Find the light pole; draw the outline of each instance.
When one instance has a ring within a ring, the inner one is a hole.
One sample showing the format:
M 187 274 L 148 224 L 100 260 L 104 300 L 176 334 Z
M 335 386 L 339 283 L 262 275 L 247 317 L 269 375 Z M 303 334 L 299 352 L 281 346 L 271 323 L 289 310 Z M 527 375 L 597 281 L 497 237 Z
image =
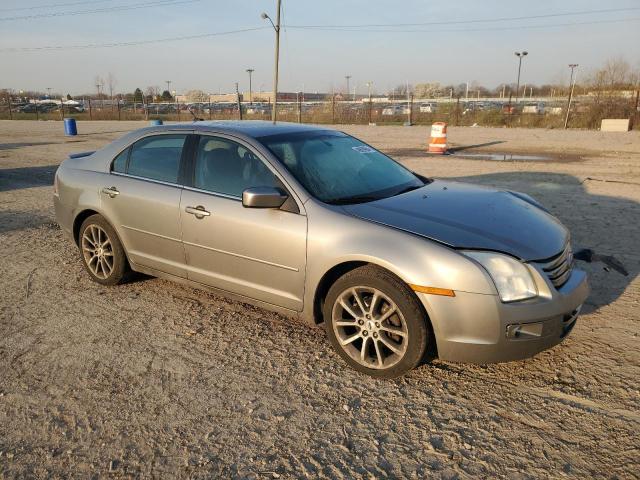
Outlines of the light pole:
M 515 52 L 515 55 L 519 58 L 519 62 L 517 78 L 516 95 L 515 102 L 517 107 L 518 101 L 519 87 L 521 70 L 522 60 L 528 53 L 527 51 L 523 51 L 521 52 Z
M 347 101 L 350 91 L 350 87 L 349 89 L 350 84 L 350 80 L 352 77 L 351 75 L 347 75 L 345 76 L 346 82 L 346 95 Z
M 250 69 L 252 68 L 246 70 L 246 71 L 249 75 L 249 96 L 250 104 L 252 104 L 252 74 L 254 71 L 254 69 Z
M 574 69 L 578 67 L 578 64 L 570 64 L 568 65 L 571 70 L 570 83 L 570 87 L 566 114 L 564 126 L 564 129 L 567 129 L 570 109 L 571 105 L 572 98 L 575 85 L 574 74 Z
M 368 88 L 369 108 L 368 117 L 369 115 L 369 123 L 371 126 L 372 120 L 372 87 L 373 83 L 374 82 L 370 81 L 365 84 Z
M 48 90 L 48 95 L 47 95 L 50 99 L 51 97 L 51 93 L 52 87 L 46 87 L 47 92 Z
M 277 4 L 276 23 L 274 24 L 270 17 L 264 12 L 260 15 L 262 19 L 268 19 L 274 28 L 275 34 L 275 57 L 273 89 L 273 102 L 272 119 L 273 123 L 276 123 L 277 117 L 277 104 L 278 82 L 279 54 L 279 44 L 280 22 L 281 4 L 281 0 L 277 0 Z

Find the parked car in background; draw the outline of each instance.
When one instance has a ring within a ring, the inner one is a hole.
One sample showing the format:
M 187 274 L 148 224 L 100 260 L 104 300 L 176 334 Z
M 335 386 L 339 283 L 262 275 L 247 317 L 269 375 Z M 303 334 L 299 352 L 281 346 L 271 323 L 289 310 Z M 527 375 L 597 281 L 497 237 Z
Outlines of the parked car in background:
M 527 102 L 523 107 L 522 113 L 544 114 L 545 110 L 545 106 L 544 102 Z
M 483 363 L 524 359 L 561 342 L 573 328 L 588 293 L 586 274 L 574 267 L 569 231 L 539 203 L 525 194 L 424 177 L 414 173 L 372 147 L 342 132 L 309 125 L 249 121 L 241 122 L 201 122 L 146 128 L 132 132 L 98 151 L 70 156 L 57 170 L 54 182 L 54 204 L 58 223 L 77 246 L 89 278 L 103 285 L 116 285 L 132 270 L 209 289 L 316 324 L 324 323 L 328 338 L 340 356 L 352 367 L 371 376 L 390 378 L 404 373 L 436 355 L 445 360 Z
M 255 104 L 251 104 L 246 107 L 246 113 L 249 114 L 256 114 L 263 115 L 270 114 L 271 112 L 271 104 L 253 103 Z
M 410 108 L 406 105 L 392 105 L 385 107 L 382 111 L 382 115 L 386 116 L 401 115 L 405 115 L 409 114 Z
M 419 108 L 420 113 L 435 113 L 437 109 L 437 103 L 431 102 L 433 103 L 422 103 Z

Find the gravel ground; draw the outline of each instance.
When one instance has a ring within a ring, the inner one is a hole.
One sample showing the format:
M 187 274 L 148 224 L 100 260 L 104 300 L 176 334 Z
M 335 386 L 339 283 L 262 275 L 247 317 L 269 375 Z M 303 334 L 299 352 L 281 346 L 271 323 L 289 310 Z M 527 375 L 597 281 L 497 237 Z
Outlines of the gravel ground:
M 629 274 L 625 276 L 601 261 L 579 264 L 590 273 L 593 292 L 578 325 L 565 343 L 526 361 L 482 367 L 434 361 L 395 381 L 377 381 L 350 370 L 330 348 L 323 330 L 211 294 L 158 279 L 145 278 L 114 288 L 90 282 L 73 247 L 63 236 L 53 217 L 51 182 L 57 164 L 70 152 L 94 149 L 143 124 L 132 122 L 79 123 L 80 136 L 65 139 L 61 122 L 0 122 L 0 478 L 112 477 L 315 478 L 465 478 L 495 476 L 513 478 L 639 478 L 640 385 L 639 313 L 640 133 L 608 134 L 598 132 L 477 128 L 452 128 L 448 131 L 457 156 L 429 157 L 423 153 L 429 130 L 421 127 L 341 127 L 393 156 L 420 173 L 524 191 L 544 202 L 572 231 L 574 244 L 617 259 Z M 488 161 L 460 158 L 462 154 L 482 152 L 548 154 L 553 159 L 539 162 Z

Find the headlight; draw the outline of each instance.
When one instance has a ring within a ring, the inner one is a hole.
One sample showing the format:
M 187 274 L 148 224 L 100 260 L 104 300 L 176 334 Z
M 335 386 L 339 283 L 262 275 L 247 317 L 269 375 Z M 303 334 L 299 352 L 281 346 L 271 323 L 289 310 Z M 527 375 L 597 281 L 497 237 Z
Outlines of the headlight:
M 519 261 L 506 255 L 492 252 L 465 251 L 464 254 L 480 263 L 490 275 L 494 282 L 500 297 L 503 302 L 512 302 L 532 298 L 537 296 L 537 289 L 534 281 L 529 271 L 525 265 Z

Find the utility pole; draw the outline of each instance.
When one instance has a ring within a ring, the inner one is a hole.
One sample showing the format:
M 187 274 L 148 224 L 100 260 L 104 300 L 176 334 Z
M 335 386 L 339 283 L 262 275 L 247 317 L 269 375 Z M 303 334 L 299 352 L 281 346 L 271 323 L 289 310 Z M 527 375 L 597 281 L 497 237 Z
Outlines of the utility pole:
M 366 84 L 368 88 L 369 108 L 368 117 L 369 115 L 369 125 L 373 124 L 372 123 L 372 87 L 373 83 L 374 82 L 370 81 L 366 83 Z
M 170 87 L 172 82 L 171 80 L 168 80 L 164 82 L 167 84 L 167 90 L 170 94 L 171 93 L 171 89 Z
M 578 64 L 569 64 L 569 68 L 571 69 L 570 84 L 569 94 L 566 114 L 564 126 L 564 129 L 567 129 L 568 125 L 569 115 L 573 93 L 575 85 L 574 74 L 574 69 L 578 67 Z
M 254 71 L 255 70 L 250 68 L 245 71 L 249 74 L 249 101 L 251 105 L 252 103 L 252 74 Z
M 516 107 L 518 103 L 518 100 L 519 89 L 521 70 L 522 60 L 528 53 L 527 51 L 523 51 L 521 52 L 515 52 L 515 55 L 518 57 L 519 61 L 518 71 L 517 78 L 516 94 L 515 101 Z
M 346 82 L 346 93 L 347 101 L 350 91 L 350 80 L 352 77 L 351 75 L 347 75 L 345 76 Z
M 273 123 L 276 123 L 277 117 L 277 103 L 278 81 L 279 57 L 279 44 L 281 4 L 281 0 L 277 0 L 277 4 L 276 23 L 274 24 L 270 17 L 264 12 L 260 15 L 262 19 L 268 19 L 271 23 L 275 32 L 275 55 L 273 97 L 273 102 L 272 119 Z
M 238 82 L 236 82 L 235 85 L 237 101 L 237 104 L 239 112 L 239 120 L 241 120 L 243 119 L 242 112 L 242 107 L 240 95 L 238 87 Z

